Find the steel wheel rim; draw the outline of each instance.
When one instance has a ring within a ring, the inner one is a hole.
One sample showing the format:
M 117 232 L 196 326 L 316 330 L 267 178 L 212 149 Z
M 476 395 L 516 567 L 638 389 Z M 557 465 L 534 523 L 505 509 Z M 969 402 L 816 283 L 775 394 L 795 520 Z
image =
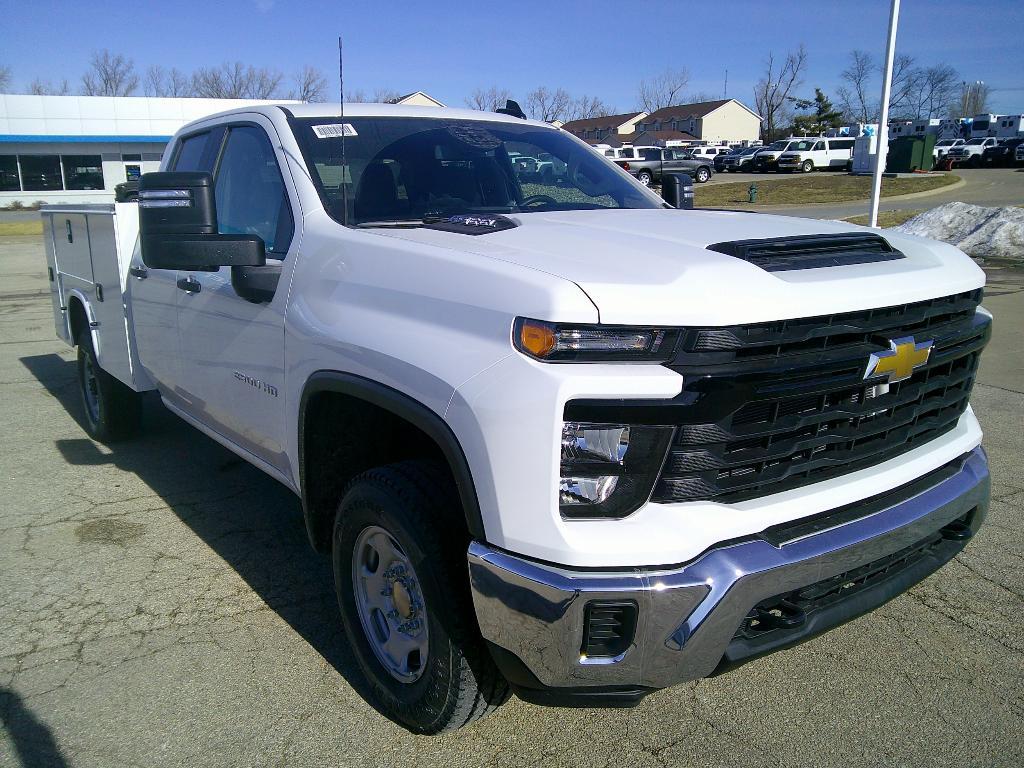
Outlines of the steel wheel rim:
M 649 174 L 639 174 L 638 179 L 642 184 L 646 186 L 650 186 L 652 179 Z
M 420 678 L 426 669 L 429 648 L 428 619 L 419 581 L 407 555 L 391 534 L 384 528 L 375 525 L 364 528 L 356 539 L 351 560 L 352 578 L 356 608 L 366 638 L 376 658 L 392 677 L 403 684 L 411 684 Z
M 83 397 L 86 408 L 87 416 L 92 424 L 98 423 L 99 419 L 99 387 L 98 380 L 90 355 L 85 355 L 84 359 L 82 388 L 83 392 Z

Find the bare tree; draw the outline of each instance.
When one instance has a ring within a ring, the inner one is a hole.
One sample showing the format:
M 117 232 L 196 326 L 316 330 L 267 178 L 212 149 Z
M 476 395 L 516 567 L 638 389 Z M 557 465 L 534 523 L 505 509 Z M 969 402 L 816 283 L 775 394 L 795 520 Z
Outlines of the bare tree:
M 402 94 L 393 89 L 385 87 L 379 87 L 374 90 L 373 101 L 377 103 L 395 103 L 401 98 Z
M 707 91 L 697 91 L 687 94 L 683 100 L 686 104 L 693 104 L 706 102 L 717 101 L 722 98 L 720 94 Z
M 615 108 L 606 104 L 597 97 L 592 97 L 584 95 L 572 100 L 566 112 L 566 121 L 585 119 L 610 115 L 615 113 Z
M 210 98 L 231 98 L 268 99 L 274 97 L 283 78 L 280 72 L 262 67 L 258 68 L 237 61 L 233 63 L 225 63 L 216 67 L 199 68 L 192 74 L 192 88 L 195 96 Z
M 948 64 L 940 64 L 921 70 L 915 81 L 915 86 L 908 95 L 909 106 L 916 119 L 928 119 L 947 114 L 954 104 L 960 84 L 956 70 Z
M 557 120 L 564 120 L 568 112 L 572 99 L 568 92 L 560 87 L 553 91 L 544 86 L 540 86 L 526 95 L 526 111 L 532 118 L 546 122 L 551 122 Z
M 55 86 L 48 80 L 45 81 L 37 77 L 29 85 L 29 93 L 35 95 L 70 95 L 70 86 L 67 79 L 63 79 L 59 85 Z
M 959 95 L 953 106 L 951 117 L 972 117 L 978 114 L 982 114 L 988 112 L 988 100 L 990 96 L 990 87 L 980 81 L 961 83 Z
M 168 71 L 159 65 L 148 67 L 143 83 L 143 90 L 146 96 L 163 97 L 190 97 L 194 95 L 192 80 L 190 76 L 176 68 L 172 68 Z
M 674 70 L 670 68 L 650 79 L 642 79 L 638 87 L 638 105 L 640 109 L 649 113 L 665 107 L 677 104 L 683 91 L 689 83 L 690 75 L 686 69 Z
M 11 71 L 9 67 L 5 66 L 0 66 L 0 92 L 5 92 L 10 86 L 12 78 L 11 77 Z
M 309 102 L 324 102 L 327 97 L 327 81 L 319 70 L 307 64 L 294 76 L 295 87 L 289 94 L 288 98 Z
M 914 58 L 906 54 L 897 54 L 894 59 L 890 93 L 889 111 L 890 119 L 911 119 L 915 117 L 912 107 L 912 94 L 919 89 L 923 74 L 921 69 L 916 66 Z
M 507 89 L 498 87 L 493 85 L 487 89 L 478 88 L 473 91 L 471 95 L 464 100 L 466 105 L 470 108 L 488 112 L 492 112 L 499 108 L 504 107 L 507 101 L 513 97 Z
M 807 64 L 807 55 L 805 47 L 801 44 L 797 51 L 788 53 L 786 57 L 781 63 L 777 61 L 773 53 L 769 53 L 764 74 L 754 89 L 755 104 L 762 119 L 761 132 L 763 141 L 774 140 L 777 130 L 788 123 L 787 109 L 793 92 L 802 82 L 802 76 Z
M 120 54 L 113 55 L 107 49 L 93 53 L 90 60 L 90 69 L 82 77 L 82 95 L 117 96 L 130 96 L 139 86 L 139 76 L 135 73 L 133 61 Z
M 395 103 L 402 95 L 396 90 L 384 87 L 377 87 L 372 94 L 372 95 L 361 89 L 346 93 L 344 98 L 347 103 Z
M 860 50 L 852 50 L 849 55 L 850 63 L 840 76 L 844 84 L 837 89 L 837 93 L 839 106 L 850 121 L 862 123 L 869 123 L 876 119 L 878 110 L 877 104 L 872 97 L 872 88 L 875 84 L 875 75 L 877 68 L 870 53 Z

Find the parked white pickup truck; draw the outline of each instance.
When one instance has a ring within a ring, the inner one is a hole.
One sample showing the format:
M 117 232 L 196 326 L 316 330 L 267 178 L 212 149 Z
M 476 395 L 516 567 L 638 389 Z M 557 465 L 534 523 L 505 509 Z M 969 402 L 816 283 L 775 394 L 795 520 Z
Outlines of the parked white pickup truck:
M 983 153 L 986 148 L 996 146 L 998 140 L 992 136 L 987 138 L 973 138 L 960 145 L 951 147 L 945 154 L 946 157 L 953 160 L 954 164 L 966 164 L 976 167 L 981 165 Z
M 539 122 L 461 110 L 393 106 L 313 104 L 251 107 L 193 122 L 173 137 L 160 172 L 142 176 L 139 203 L 43 209 L 56 332 L 77 347 L 85 425 L 97 440 L 126 437 L 140 425 L 140 393 L 154 389 L 166 407 L 298 494 L 312 545 L 332 558 L 342 624 L 379 707 L 415 732 L 432 733 L 465 725 L 501 704 L 512 690 L 527 700 L 556 704 L 629 705 L 656 689 L 719 672 L 803 640 L 877 607 L 937 569 L 962 549 L 985 519 L 990 484 L 980 429 L 968 401 L 992 317 L 980 306 L 984 274 L 952 245 L 839 223 L 735 212 L 674 209 L 679 185 L 665 182 L 665 202 L 572 135 Z M 551 154 L 566 173 L 521 179 L 510 158 Z

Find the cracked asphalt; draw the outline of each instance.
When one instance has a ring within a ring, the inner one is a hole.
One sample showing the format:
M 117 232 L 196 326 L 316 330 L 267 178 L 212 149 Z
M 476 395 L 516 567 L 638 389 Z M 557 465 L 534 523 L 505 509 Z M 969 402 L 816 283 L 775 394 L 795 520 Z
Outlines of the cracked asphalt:
M 1024 342 L 1024 272 L 992 271 L 987 306 L 995 313 L 996 329 L 972 400 L 984 426 L 992 464 L 994 499 L 987 523 L 965 552 L 938 573 L 877 611 L 797 648 L 749 664 L 734 673 L 656 693 L 632 710 L 547 710 L 513 699 L 495 715 L 454 735 L 414 738 L 372 709 L 340 631 L 328 563 L 308 548 L 297 501 L 289 492 L 163 410 L 157 402 L 147 402 L 145 437 L 111 448 L 91 442 L 81 427 L 72 351 L 55 339 L 41 244 L 32 238 L 0 238 L 0 436 L 0 766 L 476 766 L 577 765 L 1006 766 L 1024 763 L 1024 635 L 1021 631 L 1024 501 Z

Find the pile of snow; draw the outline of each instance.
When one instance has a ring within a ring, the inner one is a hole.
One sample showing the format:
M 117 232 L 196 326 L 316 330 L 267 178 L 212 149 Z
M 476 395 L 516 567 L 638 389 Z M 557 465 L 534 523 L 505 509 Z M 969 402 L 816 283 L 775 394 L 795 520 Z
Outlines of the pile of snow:
M 982 207 L 959 202 L 950 202 L 925 212 L 894 228 L 895 231 L 932 238 L 953 244 L 972 257 L 984 259 L 998 259 L 1024 261 L 1024 209 L 1011 207 L 999 208 Z

